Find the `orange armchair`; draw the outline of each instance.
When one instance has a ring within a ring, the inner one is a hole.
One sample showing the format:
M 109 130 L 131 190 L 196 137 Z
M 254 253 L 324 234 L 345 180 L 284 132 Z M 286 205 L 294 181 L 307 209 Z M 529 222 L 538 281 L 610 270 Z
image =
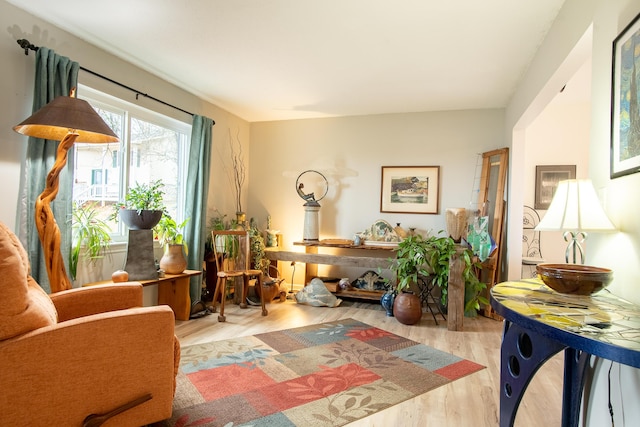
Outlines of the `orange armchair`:
M 30 276 L 24 250 L 12 233 L 0 222 L 0 390 L 0 425 L 59 426 L 141 426 L 171 417 L 176 375 L 180 356 L 179 342 L 174 334 L 174 314 L 168 306 L 142 307 L 142 286 L 138 283 L 105 285 L 67 290 L 48 296 Z

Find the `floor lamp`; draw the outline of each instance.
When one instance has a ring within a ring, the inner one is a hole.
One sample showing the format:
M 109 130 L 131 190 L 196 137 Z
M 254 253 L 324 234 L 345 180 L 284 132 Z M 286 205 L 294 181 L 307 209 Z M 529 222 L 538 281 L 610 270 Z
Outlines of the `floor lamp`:
M 66 165 L 68 151 L 75 142 L 100 143 L 119 142 L 118 138 L 91 106 L 88 102 L 75 98 L 73 91 L 70 97 L 61 96 L 54 99 L 21 123 L 12 128 L 17 132 L 29 136 L 42 139 L 60 141 L 57 150 L 55 162 L 46 179 L 45 189 L 38 197 L 35 204 L 35 223 L 43 250 L 47 273 L 52 293 L 71 288 L 71 283 L 66 273 L 60 245 L 61 238 L 59 229 L 55 219 L 50 204 L 56 197 L 59 187 L 59 174 Z
M 584 264 L 584 253 L 581 243 L 587 239 L 587 232 L 596 231 L 612 231 L 616 229 L 604 211 L 601 205 L 591 181 L 586 179 L 580 180 L 573 179 L 559 182 L 551 203 L 547 212 L 535 229 L 542 231 L 565 231 L 563 236 L 568 245 L 565 254 L 565 260 L 568 264 L 571 252 L 573 264 L 577 264 L 577 255 L 580 255 L 581 264 Z

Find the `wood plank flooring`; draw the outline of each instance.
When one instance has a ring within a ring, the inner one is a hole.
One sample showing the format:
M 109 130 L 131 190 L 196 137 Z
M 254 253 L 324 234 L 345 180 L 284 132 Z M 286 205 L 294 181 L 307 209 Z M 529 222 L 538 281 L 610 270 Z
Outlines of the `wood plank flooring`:
M 499 359 L 502 328 L 502 322 L 482 317 L 464 319 L 464 332 L 449 332 L 444 320 L 437 326 L 429 313 L 424 314 L 419 324 L 411 326 L 402 325 L 394 317 L 387 317 L 379 305 L 356 302 L 335 308 L 305 306 L 288 300 L 284 302 L 273 302 L 268 305 L 269 315 L 265 317 L 260 316 L 260 308 L 252 306 L 244 310 L 231 303 L 225 304 L 226 323 L 218 323 L 216 314 L 189 321 L 176 321 L 176 333 L 183 347 L 189 345 L 338 320 L 352 318 L 484 365 L 486 369 L 422 395 L 350 424 L 351 427 L 375 426 L 384 427 L 393 426 L 410 427 L 439 426 L 444 427 L 497 426 L 499 417 Z M 563 361 L 561 353 L 548 361 L 538 372 L 531 382 L 518 411 L 515 426 L 560 425 L 562 389 L 562 371 Z

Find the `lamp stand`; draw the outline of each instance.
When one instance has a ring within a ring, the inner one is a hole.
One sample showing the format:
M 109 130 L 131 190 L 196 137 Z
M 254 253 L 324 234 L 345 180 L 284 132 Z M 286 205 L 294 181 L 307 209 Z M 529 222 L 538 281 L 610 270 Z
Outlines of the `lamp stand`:
M 564 240 L 569 243 L 565 252 L 565 259 L 566 263 L 569 263 L 569 255 L 572 251 L 572 256 L 573 264 L 577 264 L 577 258 L 576 256 L 579 252 L 580 258 L 580 263 L 584 265 L 584 251 L 581 244 L 585 241 L 587 237 L 587 233 L 583 231 L 568 231 L 563 234 Z
M 59 188 L 59 174 L 66 165 L 68 150 L 72 147 L 79 135 L 75 133 L 69 132 L 58 145 L 55 162 L 47 176 L 45 189 L 38 197 L 35 204 L 35 223 L 44 254 L 44 260 L 52 294 L 72 287 L 65 268 L 61 250 L 61 240 L 60 231 L 50 205 L 57 195 Z

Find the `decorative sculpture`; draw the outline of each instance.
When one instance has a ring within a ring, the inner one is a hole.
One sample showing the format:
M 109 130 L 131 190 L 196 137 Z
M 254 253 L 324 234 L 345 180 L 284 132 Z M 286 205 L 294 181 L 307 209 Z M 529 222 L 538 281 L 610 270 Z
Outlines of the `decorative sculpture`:
M 318 214 L 320 207 L 319 201 L 325 197 L 328 191 L 328 182 L 325 176 L 320 172 L 313 170 L 306 170 L 299 175 L 296 181 L 296 190 L 298 194 L 304 201 L 305 215 L 303 235 L 303 240 L 308 241 L 312 241 L 319 240 Z M 318 188 L 322 194 L 317 200 L 315 195 L 316 191 L 313 191 L 307 194 L 303 191 L 305 186 L 302 181 L 304 178 L 308 182 L 314 180 L 313 174 L 318 176 L 314 179 L 320 181 Z

